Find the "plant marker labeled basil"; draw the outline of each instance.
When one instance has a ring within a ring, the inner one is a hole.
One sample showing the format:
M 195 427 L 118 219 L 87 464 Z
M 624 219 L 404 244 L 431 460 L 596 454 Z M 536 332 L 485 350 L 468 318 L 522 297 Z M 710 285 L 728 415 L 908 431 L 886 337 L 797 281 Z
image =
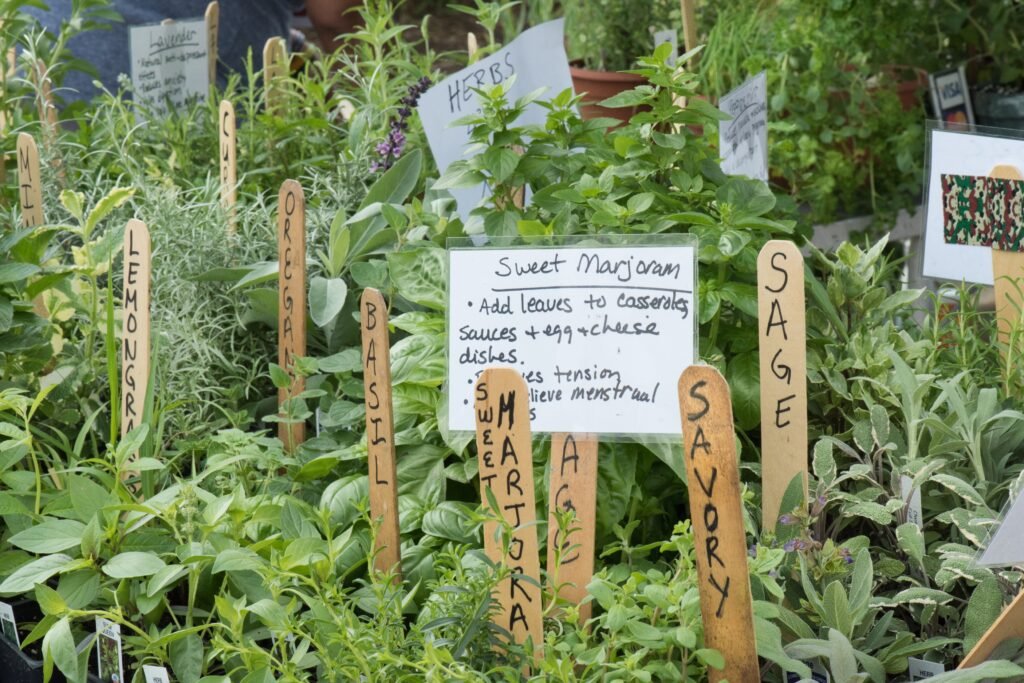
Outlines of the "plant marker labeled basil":
M 709 669 L 709 680 L 713 683 L 726 679 L 746 683 L 760 680 L 753 621 L 752 601 L 747 564 L 747 551 L 730 393 L 725 380 L 714 367 L 693 365 L 684 370 L 679 379 L 678 388 L 685 462 L 696 551 L 701 613 L 705 632 L 705 645 L 721 653 L 725 663 L 722 669 Z
M 22 225 L 26 227 L 31 227 L 43 224 L 45 220 L 43 208 L 42 189 L 38 148 L 33 137 L 25 132 L 18 134 L 17 143 L 17 168 Z
M 806 357 L 806 315 L 804 285 L 804 259 L 792 241 L 771 240 L 763 247 L 758 256 L 757 274 L 760 377 L 762 486 L 762 531 L 774 531 L 779 514 L 791 512 L 780 508 L 787 488 L 797 474 L 803 478 L 803 500 L 806 505 L 808 474 L 808 451 Z
M 393 411 L 387 306 L 379 290 L 368 288 L 363 291 L 360 303 L 361 332 L 363 356 L 363 372 L 365 395 L 370 508 L 372 518 L 380 524 L 375 541 L 374 568 L 380 572 L 395 572 L 395 580 L 400 580 L 401 563 Z
M 598 438 L 593 434 L 554 433 L 552 437 L 547 550 L 548 576 L 557 578 L 559 597 L 579 607 L 581 624 L 591 617 L 591 602 L 581 604 L 588 594 L 587 588 L 592 578 L 594 564 L 598 457 Z M 567 533 L 562 536 L 555 514 L 572 510 L 574 516 Z M 560 548 L 561 556 L 556 575 L 554 562 Z
M 146 224 L 136 219 L 130 219 L 123 237 L 123 295 L 121 409 L 121 438 L 141 424 L 150 373 L 150 310 L 151 246 L 150 235 Z M 139 454 L 133 453 L 129 458 L 135 460 Z
M 236 231 L 237 157 L 236 118 L 233 104 L 228 100 L 222 100 L 220 104 L 218 125 L 219 133 L 220 200 L 223 207 L 228 215 L 228 233 L 233 235 Z M 212 7 L 217 3 L 211 3 Z
M 286 371 L 291 378 L 290 386 L 279 388 L 279 406 L 302 392 L 305 386 L 304 378 L 297 374 L 294 367 L 294 358 L 306 355 L 306 265 L 305 206 L 303 190 L 299 182 L 289 179 L 282 184 L 279 194 L 278 215 L 279 285 L 278 365 Z M 301 422 L 290 423 L 282 422 L 279 426 L 279 437 L 289 453 L 305 440 L 305 424 Z
M 267 113 L 275 115 L 279 108 L 283 94 L 282 94 L 280 82 L 286 75 L 286 50 L 284 40 L 279 37 L 271 37 L 265 44 L 263 51 L 263 74 L 265 90 L 265 104 Z
M 212 85 L 216 83 L 216 66 L 218 58 L 219 5 L 218 0 L 212 0 L 207 6 L 204 16 L 206 27 L 208 68 L 209 74 L 209 83 Z
M 495 624 L 511 633 L 514 642 L 522 644 L 531 638 L 535 656 L 542 652 L 543 634 L 538 541 L 535 525 L 535 497 L 527 384 L 519 373 L 509 368 L 490 368 L 483 371 L 475 386 L 476 437 L 482 502 L 513 528 L 508 555 L 504 555 L 497 521 L 486 522 L 483 529 L 485 554 L 495 563 L 507 563 L 513 573 L 496 587 L 499 607 L 492 618 Z

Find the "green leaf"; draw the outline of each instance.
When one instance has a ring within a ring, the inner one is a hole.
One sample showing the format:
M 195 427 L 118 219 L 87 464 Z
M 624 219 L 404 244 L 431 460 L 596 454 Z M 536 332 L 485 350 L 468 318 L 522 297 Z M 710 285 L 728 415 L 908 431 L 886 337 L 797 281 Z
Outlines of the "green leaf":
M 925 540 L 922 531 L 916 524 L 908 522 L 900 525 L 896 530 L 897 539 L 902 550 L 911 558 L 919 564 L 923 563 L 923 559 L 925 554 Z
M 360 206 L 360 210 L 374 203 L 403 204 L 418 183 L 422 165 L 422 152 L 418 149 L 414 149 L 408 153 L 404 155 L 373 184 Z
M 938 605 L 945 604 L 953 600 L 953 596 L 944 591 L 936 589 L 921 587 L 912 587 L 899 592 L 891 600 L 897 604 L 909 604 Z
M 198 681 L 203 672 L 204 651 L 202 638 L 197 634 L 193 633 L 173 641 L 168 645 L 168 657 L 175 677 L 181 681 Z
M 0 284 L 4 284 L 21 281 L 41 271 L 41 269 L 37 266 L 33 264 L 16 262 L 8 262 L 10 263 L 0 264 Z
M 260 557 L 254 552 L 246 548 L 234 548 L 220 552 L 213 564 L 212 573 L 242 571 L 246 570 L 257 571 L 264 567 L 264 563 Z
M 343 278 L 333 278 L 329 279 L 318 276 L 311 279 L 309 290 L 309 301 L 310 315 L 314 323 L 319 327 L 324 328 L 333 322 L 344 306 L 347 295 L 347 286 Z
M 33 589 L 36 584 L 44 582 L 67 567 L 74 559 L 64 554 L 55 554 L 38 558 L 20 567 L 0 584 L 0 595 L 10 595 L 24 593 Z
M 931 476 L 930 481 L 941 485 L 955 493 L 969 503 L 976 506 L 982 507 L 986 504 L 984 498 L 978 493 L 976 489 L 965 481 L 956 476 L 944 473 L 941 473 Z
M 965 625 L 963 646 L 965 652 L 969 652 L 991 626 L 1003 611 L 1003 595 L 998 580 L 995 576 L 990 575 L 977 585 L 971 595 L 964 613 L 964 621 Z
M 441 312 L 446 309 L 447 253 L 444 249 L 432 248 L 417 249 L 391 253 L 386 255 L 391 279 L 399 295 L 412 302 Z
M 89 213 L 84 225 L 84 235 L 87 240 L 99 222 L 109 215 L 112 211 L 122 205 L 135 194 L 135 188 L 114 187 L 98 202 Z
M 42 643 L 44 657 L 56 664 L 57 668 L 70 680 L 82 680 L 83 676 L 79 671 L 79 662 L 76 651 L 74 639 L 72 635 L 68 618 L 64 617 L 55 623 L 45 635 Z
M 166 566 L 164 561 L 154 554 L 146 552 L 129 551 L 113 556 L 102 568 L 103 573 L 113 578 L 119 579 L 124 578 L 133 578 L 151 576 L 155 574 Z
M 291 377 L 283 368 L 275 363 L 271 363 L 269 367 L 270 376 L 273 384 L 277 389 L 290 387 L 291 383 Z
M 836 477 L 837 471 L 836 463 L 833 454 L 833 444 L 831 440 L 827 438 L 822 438 L 815 444 L 813 454 L 813 471 L 816 477 L 827 487 L 831 486 Z
M 519 162 L 520 156 L 510 149 L 505 147 L 492 147 L 483 153 L 482 160 L 487 170 L 489 170 L 497 183 L 504 183 L 514 172 Z
M 44 584 L 40 583 L 35 586 L 35 595 L 36 601 L 45 615 L 52 615 L 59 616 L 67 610 L 67 605 L 61 595 L 55 590 Z
M 740 353 L 732 358 L 726 369 L 726 374 L 731 392 L 735 419 L 741 429 L 748 430 L 752 429 L 760 423 L 760 405 L 759 362 L 757 350 Z
M 849 636 L 853 628 L 853 624 L 848 597 L 845 590 L 840 581 L 834 579 L 826 588 L 822 596 L 822 601 L 824 608 L 823 620 L 825 625 L 829 626 L 845 636 Z
M 884 506 L 874 502 L 867 501 L 854 504 L 845 509 L 846 515 L 854 515 L 864 517 L 882 525 L 889 525 L 892 521 L 892 515 Z
M 10 538 L 10 544 L 33 553 L 46 554 L 59 552 L 79 545 L 85 528 L 83 523 L 75 520 L 59 519 L 50 519 L 16 534 Z
M 109 491 L 84 476 L 68 477 L 68 487 L 73 507 L 78 518 L 83 522 L 87 522 L 102 508 L 113 501 L 113 497 Z

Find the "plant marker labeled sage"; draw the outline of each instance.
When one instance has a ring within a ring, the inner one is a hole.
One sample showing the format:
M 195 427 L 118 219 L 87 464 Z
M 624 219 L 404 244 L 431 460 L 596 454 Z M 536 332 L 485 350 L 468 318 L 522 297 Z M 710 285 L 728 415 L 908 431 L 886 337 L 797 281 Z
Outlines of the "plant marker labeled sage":
M 492 497 L 497 507 L 493 514 L 499 515 L 514 529 L 506 559 L 503 554 L 498 523 L 494 521 L 484 523 L 484 546 L 487 556 L 496 563 L 508 562 L 513 574 L 498 584 L 498 607 L 493 618 L 494 623 L 510 632 L 515 643 L 523 644 L 531 638 L 535 655 L 540 653 L 543 637 L 538 540 L 535 525 L 535 497 L 527 384 L 519 373 L 509 368 L 488 368 L 482 372 L 475 386 L 476 437 L 482 502 L 487 508 Z
M 581 624 L 591 617 L 591 603 L 580 604 L 588 594 L 587 587 L 592 578 L 594 562 L 598 457 L 598 439 L 594 434 L 554 433 L 552 437 L 547 550 L 548 576 L 555 577 L 555 556 L 561 551 L 561 561 L 557 568 L 558 597 L 579 606 Z M 562 537 L 555 513 L 572 511 L 575 515 L 566 534 Z
M 123 293 L 121 411 L 121 437 L 141 424 L 147 392 L 150 373 L 150 310 L 151 246 L 150 235 L 146 224 L 136 219 L 130 219 L 126 227 L 123 240 Z
M 234 234 L 236 230 L 235 209 L 237 194 L 237 158 L 236 119 L 233 104 L 227 99 L 221 101 L 219 109 L 219 156 L 220 178 L 220 196 L 222 205 L 228 215 L 228 234 Z
M 1021 301 L 1019 288 L 1024 278 L 1024 252 L 1006 249 L 992 249 L 991 254 L 994 280 L 995 306 L 999 338 L 1004 344 L 1009 342 L 1011 332 L 1016 322 L 1021 319 L 1021 307 L 1024 301 Z M 1024 177 L 1016 167 L 1008 165 L 997 165 L 989 174 L 990 178 L 1010 180 L 1024 180 Z M 1024 230 L 1024 226 L 1018 225 L 1017 230 Z
M 218 0 L 212 0 L 207 6 L 204 16 L 206 27 L 206 31 L 208 54 L 209 84 L 212 85 L 216 83 L 216 68 L 218 57 L 219 6 Z
M 38 149 L 34 139 L 30 134 L 22 132 L 17 137 L 17 166 L 19 190 L 19 201 L 21 210 L 22 226 L 31 227 L 43 224 L 45 220 L 43 210 L 42 189 Z
M 374 568 L 380 572 L 394 571 L 396 579 L 400 580 L 401 565 L 396 463 L 393 418 L 392 386 L 390 360 L 387 306 L 380 292 L 372 287 L 363 291 L 360 303 L 360 312 L 366 416 L 370 511 L 373 520 L 380 523 L 375 542 Z
M 281 81 L 286 76 L 286 60 L 285 45 L 283 39 L 279 37 L 271 37 L 265 44 L 263 52 L 264 80 L 266 103 L 265 101 L 267 113 L 276 114 L 282 98 Z
M 726 663 L 723 669 L 709 669 L 709 680 L 713 683 L 724 680 L 747 683 L 759 680 L 759 667 L 755 644 L 751 594 L 747 564 L 747 551 L 730 393 L 723 376 L 714 367 L 693 365 L 684 370 L 679 379 L 678 392 L 683 436 L 684 454 L 696 551 L 700 601 L 706 647 L 718 650 Z
M 806 386 L 806 316 L 804 282 L 804 259 L 793 241 L 771 240 L 759 252 L 757 267 L 759 356 L 760 360 L 761 443 L 762 463 L 762 530 L 774 531 L 778 516 L 789 511 L 780 509 L 787 488 L 797 475 L 803 479 L 803 500 L 807 499 L 808 461 L 807 393 Z
M 279 389 L 279 405 L 302 392 L 305 386 L 304 379 L 295 372 L 294 357 L 306 356 L 306 267 L 305 206 L 303 190 L 300 184 L 294 180 L 288 179 L 282 185 L 279 193 L 278 216 L 279 287 L 278 363 L 291 377 L 290 387 Z M 305 440 L 305 426 L 303 422 L 279 424 L 279 437 L 289 452 Z

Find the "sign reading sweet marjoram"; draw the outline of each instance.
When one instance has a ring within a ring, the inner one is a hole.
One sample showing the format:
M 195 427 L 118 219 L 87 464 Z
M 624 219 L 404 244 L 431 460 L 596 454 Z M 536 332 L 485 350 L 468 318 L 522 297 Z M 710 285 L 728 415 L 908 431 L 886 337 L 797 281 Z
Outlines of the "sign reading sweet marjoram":
M 506 563 L 513 573 L 496 586 L 498 607 L 492 621 L 511 634 L 516 643 L 523 644 L 530 638 L 537 654 L 543 641 L 542 611 L 536 515 L 529 407 L 526 382 L 516 371 L 504 368 L 484 370 L 475 386 L 474 407 L 481 496 L 485 509 L 490 508 L 489 490 L 497 506 L 493 512 L 513 529 L 505 556 L 498 521 L 485 522 L 483 529 L 485 553 L 495 563 Z
M 279 404 L 283 403 L 305 390 L 304 378 L 295 372 L 294 357 L 306 355 L 306 272 L 305 207 L 303 189 L 295 180 L 286 180 L 280 188 L 278 210 L 279 290 L 279 321 L 278 340 L 279 348 L 278 363 L 292 378 L 290 386 L 279 390 Z M 305 440 L 305 426 L 303 422 L 279 424 L 279 437 L 289 452 Z
M 706 647 L 718 650 L 724 658 L 725 668 L 709 670 L 709 680 L 715 683 L 724 680 L 747 683 L 759 681 L 759 667 L 756 653 L 751 594 L 747 564 L 747 546 L 743 520 L 739 473 L 729 389 L 722 375 L 711 366 L 691 366 L 683 372 L 678 381 L 679 410 L 682 424 L 685 466 L 689 490 L 689 503 L 694 535 L 700 604 Z
M 449 426 L 453 431 L 471 431 L 475 428 L 472 389 L 477 376 L 487 367 L 510 366 L 522 373 L 528 385 L 533 430 L 546 433 L 637 434 L 676 434 L 677 404 L 669 377 L 676 376 L 695 359 L 695 254 L 692 246 L 661 245 L 629 247 L 581 246 L 536 248 L 450 249 L 448 338 Z

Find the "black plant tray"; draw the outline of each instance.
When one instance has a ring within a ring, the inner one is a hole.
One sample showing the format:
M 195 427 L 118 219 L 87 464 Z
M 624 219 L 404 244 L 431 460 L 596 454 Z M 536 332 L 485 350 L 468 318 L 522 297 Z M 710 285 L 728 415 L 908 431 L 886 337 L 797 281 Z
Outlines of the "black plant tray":
M 12 642 L 4 637 L 0 636 L 0 679 L 5 683 L 42 683 L 44 679 L 42 659 L 37 659 L 20 649 Z M 31 600 L 18 601 L 12 605 L 16 620 L 19 624 L 41 620 L 41 613 L 37 605 Z M 55 667 L 51 679 L 51 683 L 67 683 L 65 676 Z M 88 673 L 87 683 L 102 683 L 101 679 L 94 674 Z

